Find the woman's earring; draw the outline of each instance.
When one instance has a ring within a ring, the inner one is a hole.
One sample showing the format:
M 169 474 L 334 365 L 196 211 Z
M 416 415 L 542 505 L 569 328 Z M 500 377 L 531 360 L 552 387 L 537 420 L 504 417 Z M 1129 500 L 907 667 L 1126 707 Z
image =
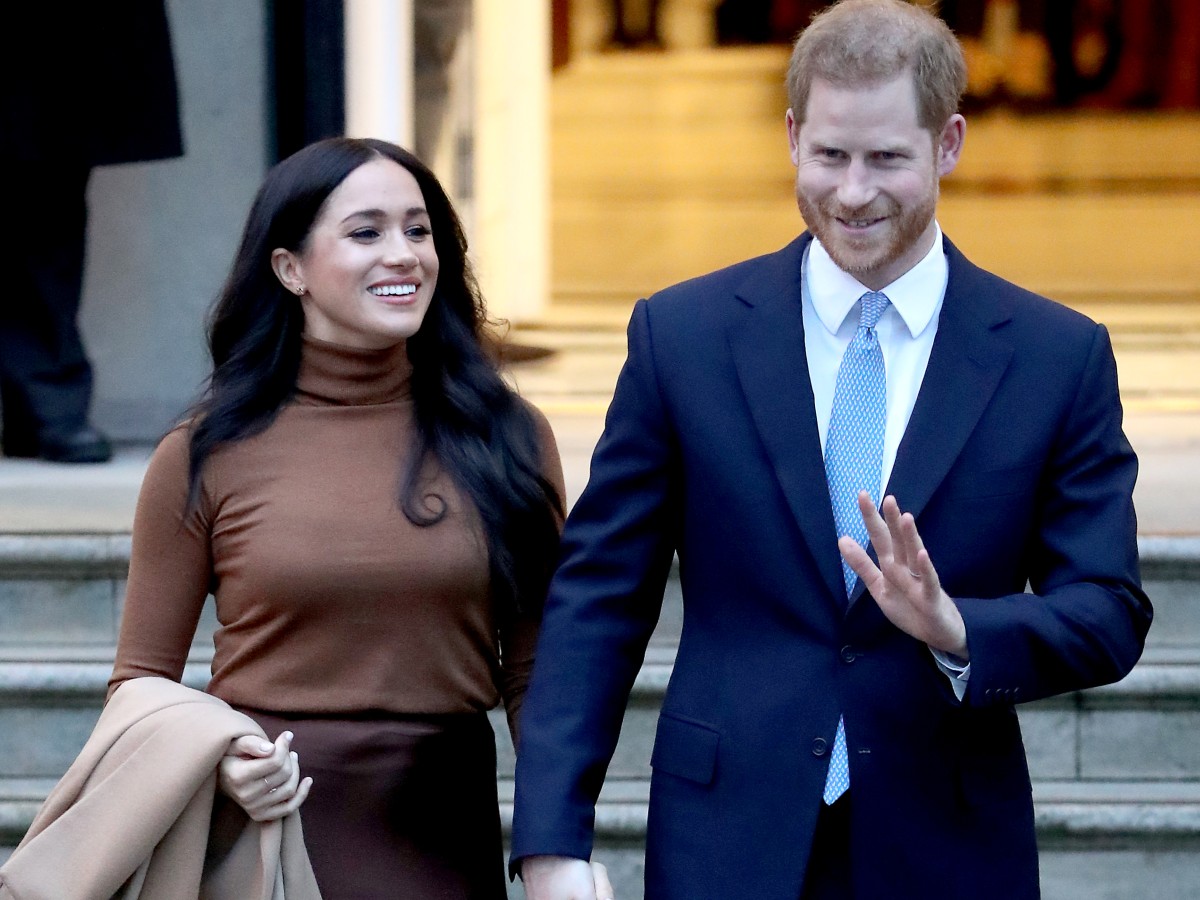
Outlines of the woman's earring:
M 295 288 L 295 292 L 297 296 L 303 296 L 305 292 L 305 288 L 303 286 L 299 286 Z

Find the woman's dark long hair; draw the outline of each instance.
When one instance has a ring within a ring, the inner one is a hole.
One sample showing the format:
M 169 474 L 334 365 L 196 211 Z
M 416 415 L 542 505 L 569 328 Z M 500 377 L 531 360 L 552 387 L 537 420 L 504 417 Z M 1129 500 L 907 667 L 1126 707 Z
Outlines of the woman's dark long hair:
M 252 206 L 234 263 L 211 316 L 208 340 L 214 366 L 205 394 L 191 411 L 189 501 L 197 502 L 203 464 L 218 447 L 255 435 L 268 427 L 295 389 L 299 369 L 304 318 L 300 302 L 281 285 L 271 266 L 271 253 L 278 247 L 300 254 L 327 198 L 357 167 L 380 157 L 394 161 L 413 175 L 423 193 L 440 267 L 434 296 L 419 330 L 407 342 L 416 425 L 414 453 L 401 480 L 399 503 L 407 518 L 421 527 L 438 523 L 446 508 L 432 509 L 420 485 L 421 464 L 432 455 L 477 506 L 486 535 L 492 593 L 500 610 L 510 614 L 538 611 L 555 562 L 562 498 L 542 473 L 537 426 L 529 410 L 504 383 L 482 343 L 486 312 L 467 258 L 465 234 L 450 201 L 434 174 L 412 154 L 393 144 L 373 139 L 334 138 L 314 143 L 282 161 L 269 172 Z

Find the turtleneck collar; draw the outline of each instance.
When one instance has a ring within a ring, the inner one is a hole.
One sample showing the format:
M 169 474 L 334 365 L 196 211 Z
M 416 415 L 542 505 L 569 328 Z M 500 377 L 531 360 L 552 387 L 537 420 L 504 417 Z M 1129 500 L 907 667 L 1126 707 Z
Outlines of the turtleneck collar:
M 407 355 L 405 342 L 382 350 L 352 348 L 303 336 L 301 361 L 297 384 L 296 402 L 312 405 L 367 405 L 391 402 L 409 397 L 412 367 Z

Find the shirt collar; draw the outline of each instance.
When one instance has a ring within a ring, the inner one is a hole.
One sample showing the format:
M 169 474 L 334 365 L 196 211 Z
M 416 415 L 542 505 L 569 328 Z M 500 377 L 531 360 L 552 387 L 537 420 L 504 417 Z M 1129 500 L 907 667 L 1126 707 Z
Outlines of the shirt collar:
M 930 323 L 942 300 L 948 276 L 948 265 L 945 255 L 940 227 L 935 221 L 935 239 L 928 253 L 914 266 L 883 289 L 913 338 L 920 335 Z M 830 333 L 836 334 L 860 297 L 869 290 L 850 274 L 839 268 L 815 236 L 810 245 L 804 276 L 809 296 L 819 320 Z

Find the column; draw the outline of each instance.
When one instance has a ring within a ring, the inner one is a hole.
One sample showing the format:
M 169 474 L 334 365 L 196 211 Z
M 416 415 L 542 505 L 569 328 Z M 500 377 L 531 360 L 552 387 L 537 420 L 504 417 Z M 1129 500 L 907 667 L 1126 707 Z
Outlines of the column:
M 348 136 L 381 138 L 410 148 L 413 142 L 413 27 L 412 0 L 348 0 L 345 5 L 346 132 Z
M 474 138 L 475 182 L 472 245 L 477 269 L 491 314 L 517 322 L 533 320 L 544 311 L 549 299 L 549 149 L 550 5 L 542 0 L 475 0 L 473 25 L 475 125 Z

